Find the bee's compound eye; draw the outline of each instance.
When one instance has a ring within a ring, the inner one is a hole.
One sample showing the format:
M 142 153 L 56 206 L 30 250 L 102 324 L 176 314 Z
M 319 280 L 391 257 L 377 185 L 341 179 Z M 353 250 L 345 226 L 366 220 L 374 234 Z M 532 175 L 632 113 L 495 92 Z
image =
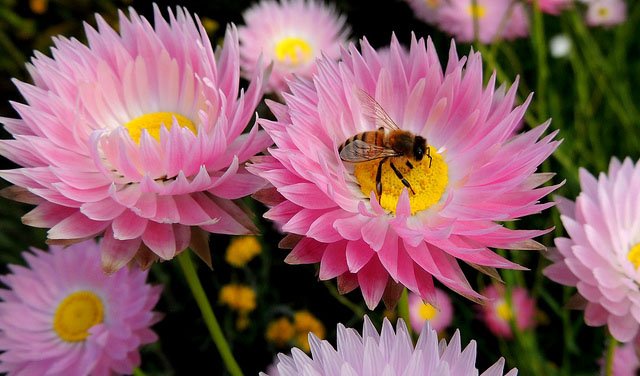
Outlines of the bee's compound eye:
M 418 161 L 422 160 L 425 154 L 427 146 L 426 141 L 426 139 L 420 136 L 416 136 L 414 141 L 413 150 L 413 154 L 414 158 Z

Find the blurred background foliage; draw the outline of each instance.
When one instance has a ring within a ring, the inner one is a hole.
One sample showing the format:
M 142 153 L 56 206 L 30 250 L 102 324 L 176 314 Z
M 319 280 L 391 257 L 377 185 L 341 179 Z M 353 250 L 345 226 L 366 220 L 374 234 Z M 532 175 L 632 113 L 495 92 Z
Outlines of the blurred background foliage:
M 554 182 L 567 181 L 556 193 L 573 199 L 579 193 L 578 168 L 583 167 L 594 173 L 606 170 L 611 157 L 639 159 L 640 153 L 640 54 L 640 2 L 631 1 L 627 23 L 611 28 L 588 28 L 584 23 L 580 4 L 558 16 L 534 15 L 530 37 L 511 42 L 472 46 L 462 43 L 456 45 L 461 55 L 473 48 L 481 51 L 485 60 L 486 78 L 495 70 L 501 83 L 520 77 L 519 98 L 521 103 L 531 91 L 536 93 L 527 115 L 525 127 L 531 127 L 553 118 L 550 131 L 558 129 L 565 142 L 543 167 L 544 171 L 557 172 Z M 268 323 L 279 317 L 293 317 L 296 311 L 308 310 L 323 323 L 328 339 L 335 343 L 335 328 L 338 321 L 360 329 L 363 314 L 367 313 L 378 323 L 385 313 L 383 307 L 368 313 L 358 290 L 345 296 L 337 296 L 335 281 L 324 283 L 317 281 L 315 266 L 290 266 L 283 263 L 286 252 L 276 247 L 282 235 L 260 216 L 266 209 L 250 198 L 245 203 L 254 210 L 262 235 L 259 239 L 262 249 L 256 258 L 238 269 L 225 262 L 225 250 L 232 239 L 225 236 L 212 236 L 213 272 L 199 262 L 199 273 L 211 302 L 217 302 L 221 287 L 232 282 L 252 286 L 256 293 L 256 309 L 242 316 L 220 303 L 214 307 L 243 371 L 249 375 L 266 369 L 276 353 L 288 348 L 277 348 L 265 339 Z M 553 374 L 574 375 L 595 373 L 604 347 L 604 330 L 584 326 L 581 312 L 566 310 L 566 304 L 573 292 L 542 277 L 541 270 L 548 262 L 539 254 L 516 250 L 504 254 L 532 270 L 524 272 L 500 271 L 507 284 L 527 286 L 538 301 L 539 323 L 536 332 L 518 333 L 514 342 L 497 339 L 480 323 L 474 303 L 451 293 L 455 309 L 453 328 L 461 328 L 463 344 L 474 338 L 478 343 L 478 367 L 483 370 L 503 354 L 509 367 L 518 366 L 522 375 Z M 59 34 L 84 40 L 83 21 L 95 26 L 94 14 L 99 13 L 117 29 L 117 11 L 132 5 L 138 13 L 151 18 L 152 2 L 130 0 L 0 0 L 0 116 L 16 117 L 8 101 L 22 101 L 10 78 L 29 81 L 25 65 L 36 49 L 48 54 L 52 37 Z M 196 369 L 202 374 L 224 374 L 223 367 L 181 273 L 174 262 L 153 265 L 150 279 L 166 286 L 158 309 L 166 314 L 156 328 L 161 341 L 144 349 L 141 369 L 148 375 L 181 375 Z M 408 5 L 400 0 L 374 1 L 332 1 L 340 13 L 345 14 L 355 41 L 365 36 L 375 48 L 387 45 L 393 32 L 405 44 L 413 31 L 418 37 L 431 36 L 444 63 L 451 38 L 416 19 Z M 45 231 L 23 226 L 19 219 L 30 207 L 2 199 L 0 222 L 0 266 L 5 273 L 7 263 L 22 263 L 20 253 L 29 246 L 44 247 Z M 246 0 L 216 0 L 212 1 L 157 1 L 160 8 L 184 6 L 201 17 L 213 41 L 219 41 L 228 22 L 242 24 L 242 12 L 254 2 Z M 542 214 L 517 222 L 517 228 L 556 228 L 539 242 L 552 247 L 554 237 L 564 235 L 557 210 L 551 209 Z M 559 34 L 567 35 L 573 44 L 568 56 L 555 58 L 549 55 L 549 38 Z M 491 281 L 470 268 L 466 271 L 471 282 L 479 289 Z M 12 168 L 10 161 L 2 160 L 2 168 Z

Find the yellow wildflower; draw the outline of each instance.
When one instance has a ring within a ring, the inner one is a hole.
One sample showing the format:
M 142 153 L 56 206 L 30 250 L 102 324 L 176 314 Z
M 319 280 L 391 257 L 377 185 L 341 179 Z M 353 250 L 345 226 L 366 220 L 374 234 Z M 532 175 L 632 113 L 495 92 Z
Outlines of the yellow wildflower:
M 256 307 L 256 292 L 250 287 L 245 285 L 235 284 L 229 284 L 222 287 L 219 294 L 219 302 L 228 306 L 233 310 L 235 310 L 241 313 L 247 313 L 253 311 Z
M 34 14 L 43 14 L 47 11 L 48 7 L 48 0 L 30 0 L 29 3 L 30 8 Z
M 282 317 L 268 324 L 265 336 L 268 341 L 275 344 L 278 347 L 283 347 L 293 338 L 295 334 L 295 330 L 293 325 L 290 319 L 286 317 Z
M 310 352 L 310 348 L 308 340 L 308 333 L 311 332 L 315 334 L 319 339 L 325 339 L 325 329 L 322 323 L 308 311 L 299 311 L 294 314 L 294 325 L 296 332 L 296 341 L 299 348 L 306 352 Z
M 239 237 L 234 237 L 231 241 L 226 251 L 225 260 L 231 265 L 235 267 L 242 267 L 245 265 L 261 252 L 261 246 L 256 236 L 241 236 Z
M 248 315 L 249 314 L 244 313 L 240 313 L 236 320 L 236 330 L 241 331 L 245 330 L 249 326 L 250 322 Z

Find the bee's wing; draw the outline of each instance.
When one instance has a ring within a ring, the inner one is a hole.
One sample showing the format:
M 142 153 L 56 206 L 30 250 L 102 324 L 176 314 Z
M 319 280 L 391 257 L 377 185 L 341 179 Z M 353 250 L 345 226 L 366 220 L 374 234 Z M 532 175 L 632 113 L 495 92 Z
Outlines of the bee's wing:
M 357 89 L 357 95 L 363 110 L 363 114 L 376 125 L 376 129 L 382 127 L 391 130 L 399 130 L 399 127 L 376 100 L 362 89 Z
M 360 140 L 355 140 L 344 146 L 344 147 L 340 152 L 340 156 L 343 161 L 350 162 L 363 162 L 381 158 L 399 156 L 397 152 L 392 149 L 370 144 Z

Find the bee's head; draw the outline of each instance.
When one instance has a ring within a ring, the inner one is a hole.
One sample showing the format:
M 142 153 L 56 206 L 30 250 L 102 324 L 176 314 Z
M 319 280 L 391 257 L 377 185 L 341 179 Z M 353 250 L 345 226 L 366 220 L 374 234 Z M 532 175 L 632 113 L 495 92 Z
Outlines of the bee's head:
M 416 161 L 421 161 L 423 158 L 426 151 L 427 146 L 425 138 L 421 136 L 417 136 L 416 135 L 415 140 L 413 147 L 413 155 Z

